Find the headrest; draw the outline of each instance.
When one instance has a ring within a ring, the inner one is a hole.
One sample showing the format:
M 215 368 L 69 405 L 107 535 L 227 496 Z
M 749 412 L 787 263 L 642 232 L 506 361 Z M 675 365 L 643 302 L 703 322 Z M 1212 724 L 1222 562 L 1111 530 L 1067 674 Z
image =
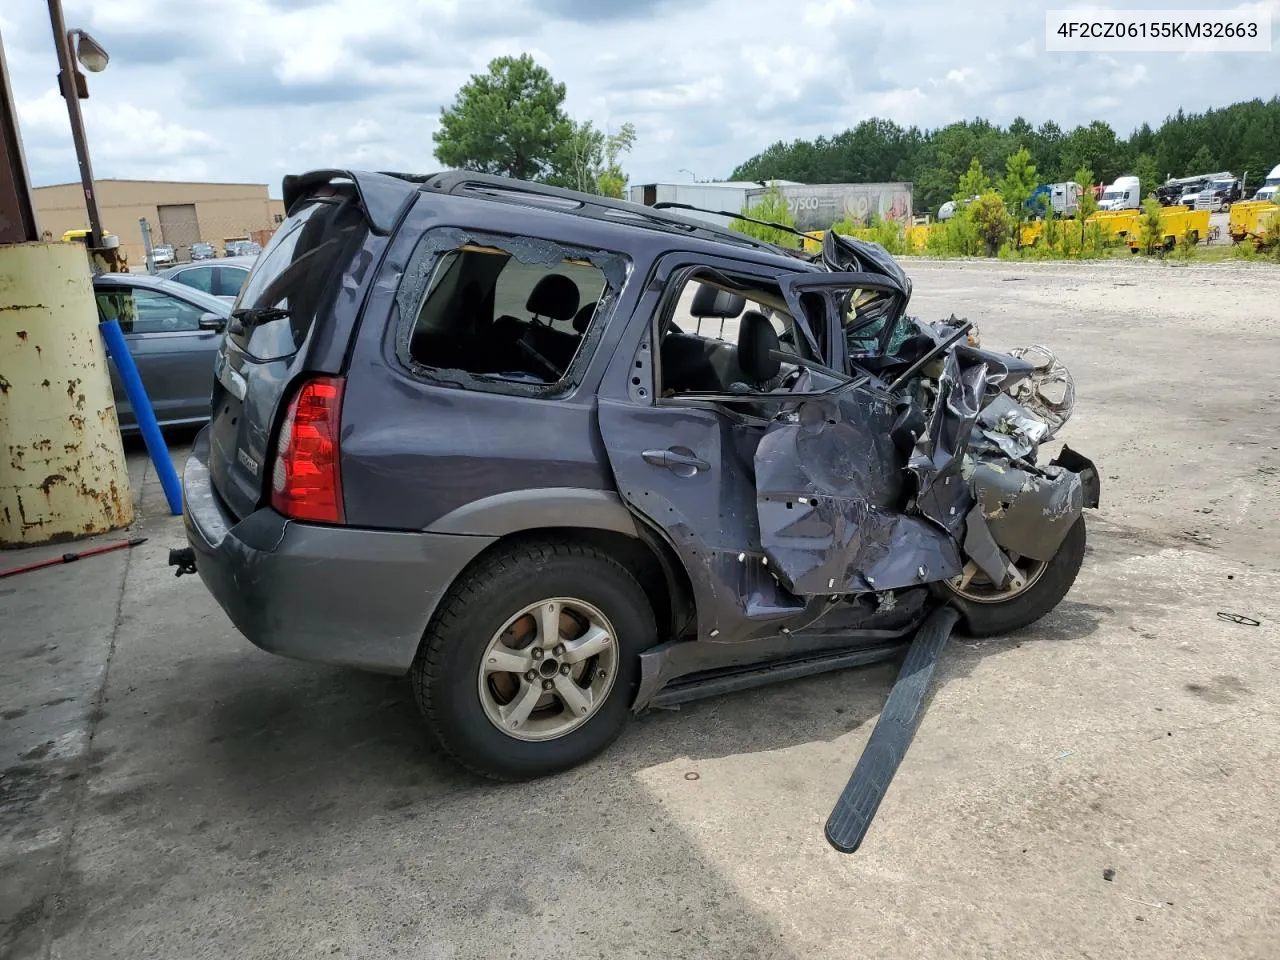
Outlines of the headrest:
M 743 312 L 746 302 L 744 297 L 703 284 L 699 284 L 694 296 L 690 310 L 691 315 L 696 318 L 734 318 Z
M 771 322 L 764 314 L 754 310 L 744 312 L 739 322 L 738 351 L 738 364 L 748 382 L 755 385 L 762 384 L 778 375 L 782 361 L 773 353 L 779 349 L 779 339 Z
M 526 308 L 529 312 L 538 316 L 560 321 L 570 321 L 578 310 L 580 296 L 576 284 L 566 276 L 558 274 L 549 274 L 538 281 L 530 294 L 526 303 Z
M 588 327 L 598 305 L 598 301 L 584 305 L 579 309 L 573 319 L 572 325 L 575 332 L 579 334 L 584 334 Z

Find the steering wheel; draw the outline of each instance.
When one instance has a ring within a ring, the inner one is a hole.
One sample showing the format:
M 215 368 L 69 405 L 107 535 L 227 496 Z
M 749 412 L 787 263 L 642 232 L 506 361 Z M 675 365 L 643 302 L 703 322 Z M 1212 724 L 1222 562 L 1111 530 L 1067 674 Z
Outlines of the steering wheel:
M 531 345 L 522 338 L 516 341 L 519 348 L 528 355 L 531 359 L 545 370 L 550 372 L 557 381 L 564 377 L 564 371 L 559 368 L 547 359 Z

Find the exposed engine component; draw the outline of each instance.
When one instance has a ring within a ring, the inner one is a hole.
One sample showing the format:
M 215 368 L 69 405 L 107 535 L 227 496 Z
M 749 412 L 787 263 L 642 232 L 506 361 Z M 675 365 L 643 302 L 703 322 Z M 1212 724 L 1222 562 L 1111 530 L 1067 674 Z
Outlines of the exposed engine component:
M 1011 388 L 1010 393 L 1013 399 L 1048 424 L 1048 431 L 1043 440 L 1051 439 L 1070 417 L 1074 407 L 1075 387 L 1072 375 L 1048 347 L 1038 344 L 1010 349 L 1007 354 L 1033 364 L 1035 372 Z

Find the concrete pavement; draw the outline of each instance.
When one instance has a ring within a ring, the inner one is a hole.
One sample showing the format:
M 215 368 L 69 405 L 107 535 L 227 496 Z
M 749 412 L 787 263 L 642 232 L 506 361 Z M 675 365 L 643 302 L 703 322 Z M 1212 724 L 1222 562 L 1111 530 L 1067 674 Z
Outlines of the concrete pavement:
M 1280 432 L 1269 375 L 1280 355 L 1280 272 L 1236 273 L 1127 265 L 1074 267 L 913 262 L 918 313 L 970 315 L 993 347 L 1034 340 L 1054 345 L 1077 376 L 1081 400 L 1065 440 L 1100 462 L 1104 508 L 1090 518 L 1090 553 L 1078 584 L 1054 614 L 1015 637 L 957 642 L 941 666 L 934 702 L 861 852 L 846 858 L 827 848 L 821 829 L 893 682 L 892 666 L 838 673 L 645 715 L 596 763 L 529 785 L 490 786 L 428 753 L 404 682 L 273 658 L 241 639 L 195 578 L 175 579 L 164 560 L 182 536 L 149 469 L 141 486 L 144 547 L 1 582 L 0 958 L 391 957 L 1003 957 L 1272 958 L 1280 941 L 1280 831 L 1273 811 L 1280 786 L 1280 558 L 1276 546 Z M 1217 611 L 1243 612 L 1263 622 L 1258 628 L 1220 621 Z M 1230 318 L 1195 298 L 1231 294 Z

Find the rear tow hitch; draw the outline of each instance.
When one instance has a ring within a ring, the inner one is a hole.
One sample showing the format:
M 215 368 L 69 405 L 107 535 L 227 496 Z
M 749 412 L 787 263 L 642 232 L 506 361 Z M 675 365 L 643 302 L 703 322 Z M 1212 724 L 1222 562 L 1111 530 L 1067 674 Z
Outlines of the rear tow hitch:
M 168 565 L 176 567 L 175 576 L 179 577 L 185 574 L 196 574 L 196 560 L 193 548 L 187 547 L 185 548 L 171 548 L 169 552 Z
M 950 607 L 943 607 L 930 614 L 916 633 L 909 647 L 898 677 L 888 696 L 879 719 L 844 790 L 838 799 L 825 827 L 826 838 L 835 849 L 843 853 L 854 853 L 862 843 L 879 806 L 917 730 L 933 673 L 948 639 L 958 620 L 958 613 Z

